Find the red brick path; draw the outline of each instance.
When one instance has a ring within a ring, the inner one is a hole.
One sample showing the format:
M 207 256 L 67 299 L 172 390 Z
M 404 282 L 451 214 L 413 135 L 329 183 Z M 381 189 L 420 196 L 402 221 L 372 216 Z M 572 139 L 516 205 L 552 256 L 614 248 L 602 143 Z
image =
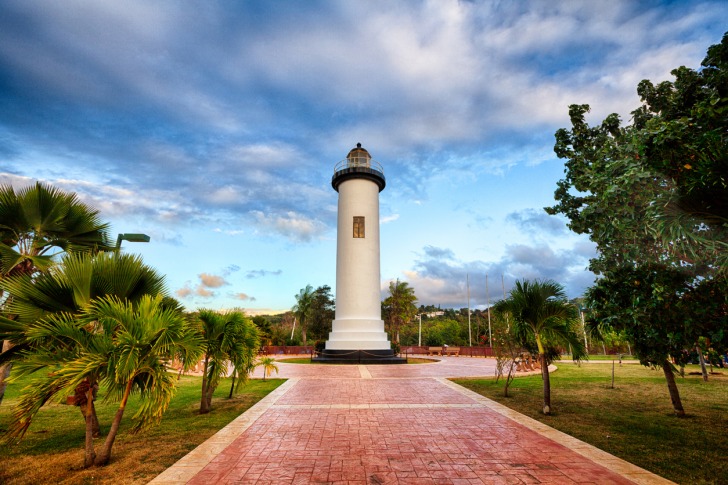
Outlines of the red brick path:
M 327 375 L 336 367 L 347 377 L 302 377 L 291 379 L 281 392 L 238 428 L 238 434 L 227 440 L 209 444 L 211 451 L 204 452 L 201 444 L 199 458 L 208 453 L 196 467 L 175 469 L 176 465 L 156 479 L 155 483 L 334 484 L 511 484 L 516 483 L 587 484 L 667 483 L 661 479 L 595 449 L 596 456 L 606 457 L 611 469 L 545 436 L 542 425 L 524 426 L 490 407 L 489 401 L 440 378 L 431 377 L 371 378 L 379 373 L 396 374 L 398 370 L 384 367 L 400 367 L 402 375 L 411 373 L 413 367 L 421 367 L 425 376 L 433 372 L 424 365 L 415 366 L 327 366 Z M 591 447 L 564 435 L 562 442 L 588 451 Z M 308 371 L 320 366 L 306 366 Z M 355 368 L 360 375 L 353 378 Z

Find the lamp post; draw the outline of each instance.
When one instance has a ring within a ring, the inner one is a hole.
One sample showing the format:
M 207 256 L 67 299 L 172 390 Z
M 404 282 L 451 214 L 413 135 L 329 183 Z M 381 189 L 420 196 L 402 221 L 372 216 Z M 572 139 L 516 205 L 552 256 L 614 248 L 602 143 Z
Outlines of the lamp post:
M 421 322 L 422 322 L 421 318 L 422 314 L 418 314 L 417 316 L 419 320 L 419 326 L 418 343 L 418 347 L 421 347 L 421 332 L 422 326 Z
M 586 332 L 585 323 L 584 312 L 586 309 L 585 307 L 579 306 L 579 311 L 581 319 L 584 338 L 585 347 L 588 353 L 587 333 Z
M 120 252 L 121 244 L 123 240 L 130 242 L 149 242 L 151 237 L 145 234 L 137 233 L 120 233 L 117 238 L 117 242 L 116 244 L 115 251 L 117 254 Z

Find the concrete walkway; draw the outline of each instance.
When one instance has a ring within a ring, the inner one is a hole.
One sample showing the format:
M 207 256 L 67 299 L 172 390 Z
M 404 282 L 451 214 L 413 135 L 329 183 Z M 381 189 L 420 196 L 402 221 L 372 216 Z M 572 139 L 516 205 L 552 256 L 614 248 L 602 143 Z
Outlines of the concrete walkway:
M 279 363 L 279 376 L 289 380 L 152 481 L 156 484 L 254 483 L 259 484 L 481 484 L 545 483 L 552 484 L 661 484 L 670 482 L 450 382 L 447 377 L 494 376 L 494 359 L 447 357 L 436 363 L 416 365 L 308 365 Z

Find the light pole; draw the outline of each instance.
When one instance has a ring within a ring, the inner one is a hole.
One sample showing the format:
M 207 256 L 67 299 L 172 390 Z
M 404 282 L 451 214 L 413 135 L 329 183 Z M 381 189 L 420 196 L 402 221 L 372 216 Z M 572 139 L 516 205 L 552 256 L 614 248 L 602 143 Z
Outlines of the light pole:
M 419 320 L 419 324 L 418 343 L 418 347 L 421 347 L 421 330 L 422 326 L 421 322 L 422 322 L 421 318 L 422 314 L 417 314 Z
M 145 234 L 137 233 L 120 233 L 117 238 L 117 242 L 116 244 L 115 251 L 117 254 L 120 252 L 121 244 L 123 240 L 131 242 L 149 242 L 151 237 Z
M 580 313 L 584 338 L 585 347 L 588 353 L 588 347 L 586 330 L 585 325 L 584 311 L 586 308 L 579 306 L 579 311 Z

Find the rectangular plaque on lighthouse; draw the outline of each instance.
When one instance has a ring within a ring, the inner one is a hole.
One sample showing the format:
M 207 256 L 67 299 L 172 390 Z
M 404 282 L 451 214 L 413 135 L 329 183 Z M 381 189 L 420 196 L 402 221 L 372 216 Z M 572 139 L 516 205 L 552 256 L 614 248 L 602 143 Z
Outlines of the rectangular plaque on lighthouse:
M 371 363 L 400 363 L 406 360 L 394 356 L 381 316 L 379 214 L 379 194 L 386 186 L 383 169 L 359 143 L 356 148 L 352 149 L 344 160 L 335 165 L 332 186 L 338 193 L 336 284 L 336 304 L 335 317 L 324 351 L 314 360 L 324 362 Z

